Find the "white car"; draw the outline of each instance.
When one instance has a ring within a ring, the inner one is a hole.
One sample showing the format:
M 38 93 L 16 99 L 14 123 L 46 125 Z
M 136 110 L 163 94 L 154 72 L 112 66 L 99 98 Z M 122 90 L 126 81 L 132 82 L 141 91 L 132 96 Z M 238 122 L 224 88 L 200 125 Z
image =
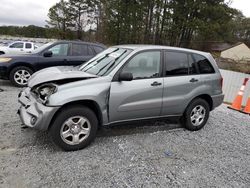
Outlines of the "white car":
M 11 55 L 20 54 L 30 53 L 38 47 L 34 44 L 35 43 L 29 42 L 17 41 L 12 43 L 5 45 L 7 46 L 0 46 L 0 55 L 5 54 L 13 54 Z

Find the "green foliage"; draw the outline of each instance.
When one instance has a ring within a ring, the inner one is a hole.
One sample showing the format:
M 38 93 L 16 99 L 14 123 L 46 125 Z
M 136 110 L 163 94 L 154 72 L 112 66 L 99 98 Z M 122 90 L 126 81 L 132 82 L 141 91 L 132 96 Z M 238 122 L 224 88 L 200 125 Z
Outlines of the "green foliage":
M 243 41 L 250 45 L 250 18 L 246 18 L 237 10 L 230 7 L 226 0 L 133 0 L 62 0 L 49 9 L 48 18 L 48 28 L 43 30 L 41 29 L 36 30 L 35 26 L 28 26 L 27 30 L 23 31 L 28 36 L 32 35 L 53 37 L 58 38 L 68 38 L 72 39 L 76 38 L 84 40 L 98 41 L 108 44 L 137 43 L 156 44 L 160 44 L 201 49 L 206 50 L 212 42 L 216 41 L 232 43 L 239 41 Z M 8 27 L 8 34 L 15 34 L 15 29 Z
M 7 35 L 24 37 L 41 38 L 57 38 L 57 30 L 56 30 L 52 28 L 45 28 L 32 25 L 27 26 L 22 27 L 16 26 L 1 26 L 0 29 L 0 34 L 3 35 Z

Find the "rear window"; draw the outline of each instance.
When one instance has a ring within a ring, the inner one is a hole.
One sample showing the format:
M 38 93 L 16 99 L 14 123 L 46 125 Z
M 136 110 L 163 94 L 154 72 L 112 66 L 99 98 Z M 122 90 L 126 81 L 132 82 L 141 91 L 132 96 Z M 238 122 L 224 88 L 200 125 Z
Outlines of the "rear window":
M 203 56 L 197 54 L 193 54 L 193 55 L 195 62 L 196 63 L 199 70 L 200 74 L 210 74 L 215 73 L 215 71 L 213 67 L 209 61 L 210 60 L 208 60 Z

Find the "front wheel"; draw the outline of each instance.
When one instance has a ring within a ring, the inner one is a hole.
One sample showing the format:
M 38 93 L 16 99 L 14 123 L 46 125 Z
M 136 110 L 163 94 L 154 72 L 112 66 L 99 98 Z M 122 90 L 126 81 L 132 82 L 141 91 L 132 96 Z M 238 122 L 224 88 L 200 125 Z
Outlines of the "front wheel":
M 33 71 L 29 68 L 25 66 L 18 66 L 20 67 L 16 67 L 11 70 L 10 75 L 10 80 L 15 86 L 19 87 L 23 87 L 27 86 L 28 81 L 31 76 L 33 73 Z
M 95 138 L 98 126 L 98 121 L 96 116 L 94 112 L 90 109 L 86 107 L 82 106 L 78 106 L 76 107 L 68 107 L 62 110 L 57 116 L 52 124 L 50 130 L 49 128 L 49 132 L 50 136 L 55 144 L 61 148 L 66 151 L 70 151 L 79 150 L 84 148 L 90 144 L 94 139 Z
M 210 110 L 209 105 L 206 101 L 200 98 L 196 98 L 198 99 L 194 99 L 188 106 L 183 115 L 182 122 L 185 128 L 191 131 L 195 131 L 199 130 L 204 127 L 209 117 Z

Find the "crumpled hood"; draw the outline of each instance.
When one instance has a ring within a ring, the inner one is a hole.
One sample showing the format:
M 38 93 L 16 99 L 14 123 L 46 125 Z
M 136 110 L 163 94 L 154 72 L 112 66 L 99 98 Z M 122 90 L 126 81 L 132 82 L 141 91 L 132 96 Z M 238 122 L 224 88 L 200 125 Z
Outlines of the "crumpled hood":
M 55 67 L 43 69 L 37 72 L 32 75 L 28 82 L 28 87 L 32 88 L 33 87 L 36 85 L 43 83 L 49 82 L 51 81 L 55 81 L 71 79 L 75 79 L 80 78 L 78 79 L 85 78 L 93 78 L 98 77 L 98 76 L 91 74 L 78 70 L 78 67 L 66 66 L 58 66 L 60 67 Z

